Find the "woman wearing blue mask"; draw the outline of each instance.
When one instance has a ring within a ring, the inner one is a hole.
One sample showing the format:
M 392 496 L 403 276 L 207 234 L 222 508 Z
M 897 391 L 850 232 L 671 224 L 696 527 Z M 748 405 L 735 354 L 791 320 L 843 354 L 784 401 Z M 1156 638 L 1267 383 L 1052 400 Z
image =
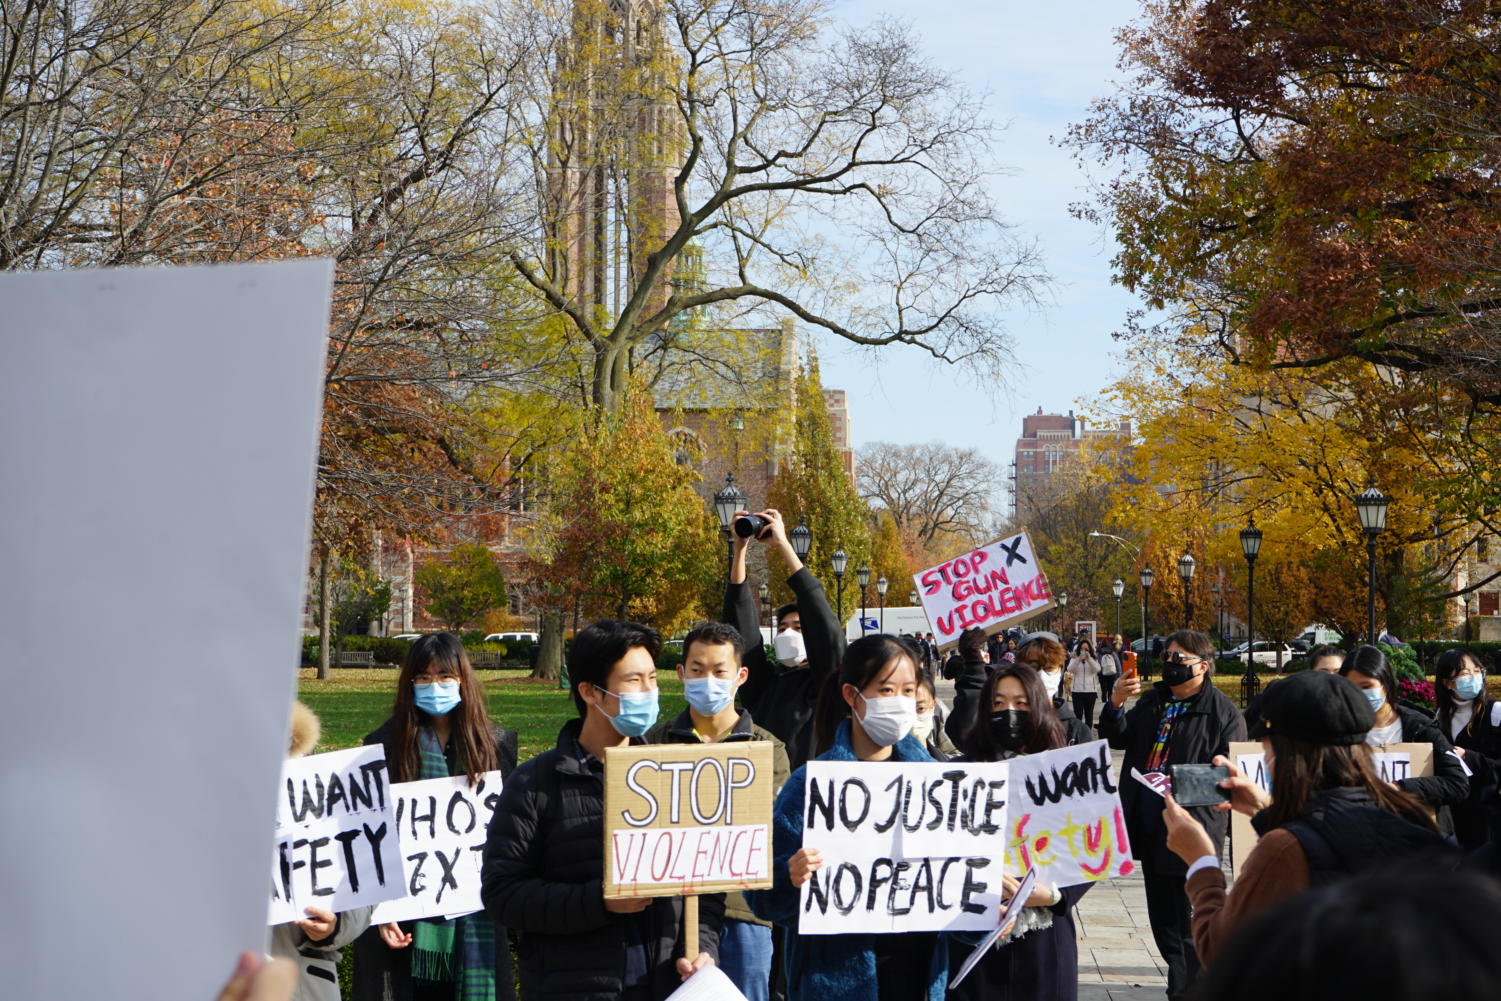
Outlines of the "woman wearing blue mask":
M 1400 779 L 1396 785 L 1436 811 L 1440 832 L 1452 834 L 1453 824 L 1449 808 L 1464 803 L 1469 795 L 1470 788 L 1464 765 L 1450 752 L 1453 746 L 1432 718 L 1422 711 L 1399 703 L 1396 680 L 1385 655 L 1378 647 L 1366 645 L 1355 648 L 1347 657 L 1339 673 L 1355 684 L 1374 710 L 1376 722 L 1367 735 L 1366 743 L 1377 747 L 1397 743 L 1427 743 L 1433 746 L 1433 775 Z
M 483 690 L 458 637 L 449 632 L 424 635 L 412 643 L 398 676 L 392 716 L 364 739 L 364 744 L 383 744 L 391 782 L 401 782 L 466 775 L 472 784 L 484 772 L 499 770 L 508 777 L 517 764 L 517 735 L 494 724 L 486 713 Z M 515 996 L 506 934 L 481 913 L 446 921 L 441 919 L 385 924 L 371 930 L 356 943 L 354 996 L 359 1001 L 509 999 Z
M 1501 805 L 1496 798 L 1501 781 L 1501 703 L 1489 698 L 1486 692 L 1486 670 L 1472 654 L 1454 648 L 1440 654 L 1434 666 L 1438 727 L 1453 743 L 1471 772 L 1470 795 L 1465 803 L 1453 807 L 1455 837 L 1464 848 L 1475 850 L 1493 841 L 1492 829 L 1501 830 Z

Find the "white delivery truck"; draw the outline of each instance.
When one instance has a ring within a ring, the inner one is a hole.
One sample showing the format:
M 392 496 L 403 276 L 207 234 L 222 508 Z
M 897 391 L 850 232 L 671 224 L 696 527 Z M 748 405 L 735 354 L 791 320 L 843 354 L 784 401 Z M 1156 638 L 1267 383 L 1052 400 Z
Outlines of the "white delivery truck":
M 932 628 L 921 606 L 886 607 L 883 612 L 878 606 L 866 608 L 863 633 L 860 613 L 858 608 L 845 624 L 846 637 L 851 640 L 858 639 L 861 635 L 884 632 L 895 635 L 904 632 L 908 634 L 931 632 Z

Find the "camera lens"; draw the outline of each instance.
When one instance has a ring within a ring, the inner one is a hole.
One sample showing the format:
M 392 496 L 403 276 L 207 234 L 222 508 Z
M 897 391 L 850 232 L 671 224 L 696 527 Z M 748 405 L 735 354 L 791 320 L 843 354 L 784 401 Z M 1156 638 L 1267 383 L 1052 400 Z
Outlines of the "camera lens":
M 735 534 L 741 538 L 756 538 L 770 523 L 764 518 L 757 515 L 746 515 L 735 520 L 733 527 Z

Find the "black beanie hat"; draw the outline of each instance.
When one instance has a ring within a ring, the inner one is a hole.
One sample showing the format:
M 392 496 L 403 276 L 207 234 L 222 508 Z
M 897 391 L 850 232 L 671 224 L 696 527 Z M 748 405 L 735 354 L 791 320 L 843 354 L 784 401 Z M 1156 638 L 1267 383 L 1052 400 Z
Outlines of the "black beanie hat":
M 1375 722 L 1375 712 L 1361 691 L 1346 678 L 1320 671 L 1307 670 L 1272 683 L 1262 696 L 1262 720 L 1249 736 L 1256 738 L 1279 735 L 1319 745 L 1346 746 L 1362 743 Z

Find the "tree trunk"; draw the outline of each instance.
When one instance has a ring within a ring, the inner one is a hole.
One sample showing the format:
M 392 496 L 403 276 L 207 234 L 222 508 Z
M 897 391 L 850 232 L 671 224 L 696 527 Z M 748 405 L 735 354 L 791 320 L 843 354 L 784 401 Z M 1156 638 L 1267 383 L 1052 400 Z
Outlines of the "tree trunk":
M 560 679 L 563 662 L 563 615 L 560 611 L 550 609 L 542 611 L 540 617 L 539 653 L 536 666 L 531 677 L 554 682 Z
M 620 402 L 620 394 L 624 389 L 629 376 L 629 352 L 615 347 L 595 348 L 591 392 L 593 404 L 606 414 L 616 413 Z
M 320 553 L 319 566 L 319 646 L 317 676 L 318 680 L 327 680 L 329 676 L 330 661 L 329 636 L 331 625 L 331 583 L 329 575 L 329 552 L 325 549 Z

